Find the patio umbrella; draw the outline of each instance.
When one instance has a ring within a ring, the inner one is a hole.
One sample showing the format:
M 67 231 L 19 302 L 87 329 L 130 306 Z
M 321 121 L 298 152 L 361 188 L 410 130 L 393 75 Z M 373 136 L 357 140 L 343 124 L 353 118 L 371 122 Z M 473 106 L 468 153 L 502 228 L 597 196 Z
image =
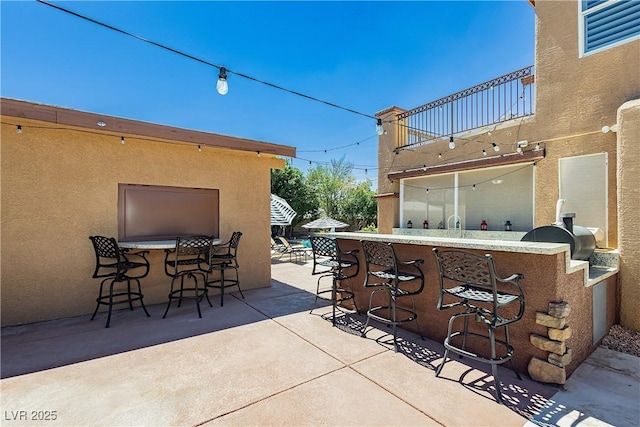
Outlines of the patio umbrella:
M 291 225 L 293 218 L 298 214 L 290 206 L 285 199 L 279 197 L 271 193 L 271 225 L 284 226 Z
M 312 229 L 330 229 L 331 231 L 335 231 L 335 228 L 342 228 L 347 227 L 350 225 L 328 217 L 323 217 L 318 219 L 317 219 L 306 224 L 302 225 L 302 227 Z

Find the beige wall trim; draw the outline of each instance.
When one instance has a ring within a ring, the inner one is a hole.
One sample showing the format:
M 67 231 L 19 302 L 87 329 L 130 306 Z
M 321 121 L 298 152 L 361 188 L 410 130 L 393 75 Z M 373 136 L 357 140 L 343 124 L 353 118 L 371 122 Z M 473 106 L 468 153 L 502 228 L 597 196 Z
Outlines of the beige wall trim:
M 374 197 L 379 199 L 382 198 L 399 198 L 399 193 L 395 192 L 391 193 L 387 193 L 375 195 Z
M 275 144 L 216 134 L 144 122 L 53 106 L 6 98 L 0 98 L 0 115 L 10 117 L 39 120 L 65 126 L 72 126 L 91 130 L 97 133 L 112 133 L 124 136 L 142 136 L 180 142 L 181 143 L 214 147 L 292 157 L 296 157 L 296 147 Z M 100 127 L 97 122 L 103 122 L 106 126 Z
M 517 153 L 512 153 L 479 159 L 468 160 L 464 161 L 433 166 L 428 166 L 389 173 L 387 176 L 390 180 L 422 176 L 426 176 L 444 173 L 455 172 L 497 166 L 522 163 L 543 159 L 545 155 L 544 149 L 526 151 L 521 154 Z

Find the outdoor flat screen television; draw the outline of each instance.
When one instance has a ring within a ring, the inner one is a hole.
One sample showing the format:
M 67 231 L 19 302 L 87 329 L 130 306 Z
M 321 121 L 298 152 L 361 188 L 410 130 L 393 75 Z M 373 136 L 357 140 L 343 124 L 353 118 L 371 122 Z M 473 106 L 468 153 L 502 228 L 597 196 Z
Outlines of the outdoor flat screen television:
M 118 241 L 145 241 L 172 240 L 179 236 L 205 235 L 219 237 L 219 189 L 191 188 L 130 184 L 119 184 L 118 193 Z

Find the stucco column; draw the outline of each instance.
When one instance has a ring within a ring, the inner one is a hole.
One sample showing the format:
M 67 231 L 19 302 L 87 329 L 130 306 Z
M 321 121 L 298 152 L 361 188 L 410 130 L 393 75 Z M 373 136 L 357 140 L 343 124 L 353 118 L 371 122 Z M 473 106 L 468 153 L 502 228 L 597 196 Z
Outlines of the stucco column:
M 405 110 L 394 106 L 377 113 L 376 117 L 382 119 L 385 133 L 378 137 L 378 194 L 377 198 L 378 212 L 378 233 L 391 233 L 393 227 L 398 227 L 399 215 L 399 195 L 400 184 L 397 180 L 392 182 L 388 179 L 387 175 L 393 163 L 394 158 L 396 154 L 395 149 L 397 147 L 398 135 L 398 125 L 396 120 L 397 114 L 404 112 Z
M 640 302 L 640 227 L 638 223 L 640 212 L 640 99 L 625 102 L 617 111 L 617 123 L 619 127 L 617 134 L 617 186 L 618 208 L 618 234 L 620 265 L 619 281 L 620 307 L 620 322 L 622 326 L 633 330 L 640 331 L 640 313 L 638 309 Z

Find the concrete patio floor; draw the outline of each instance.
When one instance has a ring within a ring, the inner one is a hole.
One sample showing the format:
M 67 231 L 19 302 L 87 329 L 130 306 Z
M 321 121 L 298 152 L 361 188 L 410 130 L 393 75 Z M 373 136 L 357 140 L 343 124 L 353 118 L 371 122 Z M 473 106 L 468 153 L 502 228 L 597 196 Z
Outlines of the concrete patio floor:
M 404 425 L 481 426 L 563 425 L 639 425 L 640 369 L 638 358 L 600 348 L 575 372 L 563 389 L 537 383 L 524 376 L 522 382 L 508 369 L 501 370 L 506 406 L 497 404 L 493 396 L 493 382 L 488 365 L 475 365 L 464 359 L 449 362 L 439 379 L 433 373 L 442 359 L 443 345 L 403 332 L 400 351 L 394 354 L 387 329 L 376 323 L 365 339 L 359 336 L 366 317 L 351 313 L 341 313 L 335 328 L 329 319 L 330 307 L 321 304 L 310 314 L 316 285 L 309 264 L 273 262 L 271 288 L 246 291 L 244 301 L 237 295 L 225 299 L 225 307 L 202 305 L 203 318 L 199 320 L 192 300 L 170 310 L 166 319 L 161 319 L 165 305 L 150 306 L 148 319 L 140 309 L 115 311 L 110 328 L 104 329 L 104 313 L 91 322 L 87 316 L 2 329 L 2 364 L 1 397 L 3 426 L 32 425 L 87 426 L 109 425 L 176 426 L 180 425 L 303 426 L 327 425 L 380 426 Z

